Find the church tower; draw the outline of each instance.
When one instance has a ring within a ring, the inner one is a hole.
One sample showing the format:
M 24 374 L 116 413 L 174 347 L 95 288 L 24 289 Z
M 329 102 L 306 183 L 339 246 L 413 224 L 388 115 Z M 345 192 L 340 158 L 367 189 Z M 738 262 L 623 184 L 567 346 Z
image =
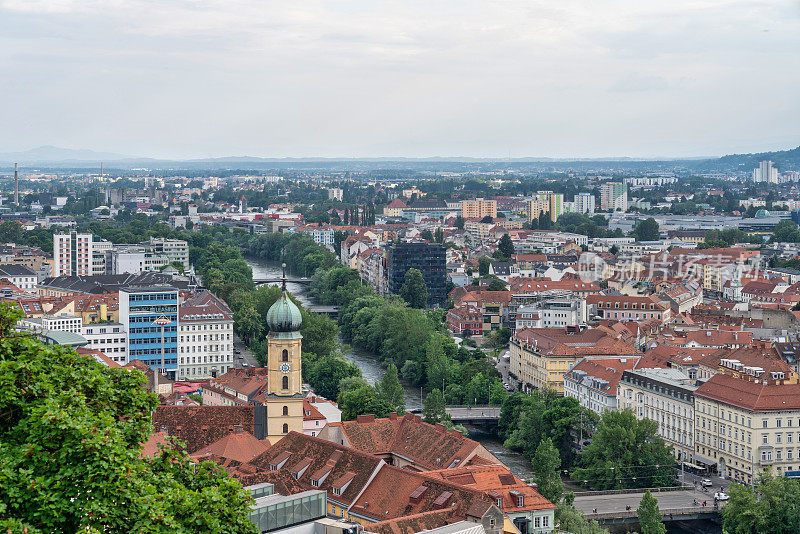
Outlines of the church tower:
M 302 336 L 299 332 L 302 321 L 301 311 L 290 299 L 286 287 L 285 264 L 282 285 L 282 295 L 270 308 L 267 314 L 267 321 L 270 332 L 267 337 L 268 352 L 267 357 L 268 376 L 267 411 L 267 438 L 273 444 L 291 431 L 303 432 L 303 404 L 301 354 Z

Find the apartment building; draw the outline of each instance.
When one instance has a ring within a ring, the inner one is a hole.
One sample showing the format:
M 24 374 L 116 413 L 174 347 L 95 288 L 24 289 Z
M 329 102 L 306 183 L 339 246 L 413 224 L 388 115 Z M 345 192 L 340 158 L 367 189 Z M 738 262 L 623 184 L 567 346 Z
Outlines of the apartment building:
M 85 348 L 98 350 L 111 360 L 122 365 L 128 363 L 127 353 L 128 341 L 127 332 L 124 326 L 120 323 L 90 323 L 82 325 L 80 333 L 88 342 Z
M 565 295 L 566 296 L 546 298 L 532 304 L 522 305 L 517 308 L 514 322 L 515 330 L 530 328 L 564 327 L 585 324 L 587 319 L 586 301 L 582 298 Z
M 145 243 L 152 247 L 154 254 L 166 256 L 169 262 L 179 262 L 183 264 L 185 270 L 190 269 L 189 256 L 189 247 L 187 242 L 183 240 L 161 238 L 151 237 L 149 241 Z
M 694 409 L 695 402 L 694 393 L 699 383 L 678 369 L 668 368 L 644 368 L 627 370 L 622 375 L 619 382 L 617 406 L 621 409 L 631 409 L 639 420 L 647 418 L 658 423 L 658 433 L 673 449 L 673 453 L 677 460 L 693 464 L 695 456 L 694 437 L 695 414 Z
M 37 272 L 26 266 L 15 264 L 0 264 L 0 278 L 4 278 L 20 289 L 25 290 L 35 290 L 37 285 L 38 279 Z
M 625 371 L 635 368 L 640 357 L 614 358 L 581 359 L 571 370 L 564 374 L 564 395 L 578 399 L 580 405 L 600 415 L 605 411 L 616 410 L 618 404 L 617 395 L 620 379 Z
M 559 394 L 564 394 L 564 376 L 576 363 L 584 358 L 592 359 L 614 356 L 622 358 L 628 356 L 637 357 L 641 354 L 633 345 L 624 340 L 612 330 L 604 327 L 585 329 L 578 327 L 564 328 L 529 328 L 518 331 L 510 338 L 510 374 L 520 382 L 523 391 L 540 390 L 552 390 Z
M 94 239 L 92 234 L 73 232 L 53 235 L 53 277 L 68 275 L 93 275 L 93 261 Z
M 494 200 L 487 200 L 483 198 L 479 198 L 471 200 L 465 200 L 460 203 L 461 215 L 464 219 L 475 218 L 482 218 L 488 216 L 493 218 L 497 218 L 497 202 Z
M 621 182 L 608 182 L 601 185 L 600 195 L 601 205 L 601 210 L 606 211 L 627 211 L 627 204 L 628 204 L 626 183 Z
M 591 314 L 600 316 L 605 319 L 610 319 L 622 321 L 642 321 L 650 319 L 654 319 L 664 322 L 668 322 L 672 316 L 670 304 L 655 296 L 596 295 L 589 295 L 586 300 Z
M 800 383 L 786 381 L 777 371 L 768 375 L 752 369 L 746 377 L 738 377 L 722 373 L 716 374 L 695 391 L 695 425 L 696 431 L 695 460 L 714 468 L 721 475 L 746 484 L 751 484 L 758 472 L 765 471 L 777 476 L 782 476 L 800 471 Z
M 184 380 L 207 378 L 224 374 L 233 367 L 233 313 L 223 301 L 205 289 L 191 297 L 179 306 L 178 365 L 178 378 Z
M 582 214 L 586 214 L 590 216 L 594 216 L 596 207 L 595 202 L 596 202 L 594 194 L 590 193 L 577 193 L 574 198 L 574 212 Z

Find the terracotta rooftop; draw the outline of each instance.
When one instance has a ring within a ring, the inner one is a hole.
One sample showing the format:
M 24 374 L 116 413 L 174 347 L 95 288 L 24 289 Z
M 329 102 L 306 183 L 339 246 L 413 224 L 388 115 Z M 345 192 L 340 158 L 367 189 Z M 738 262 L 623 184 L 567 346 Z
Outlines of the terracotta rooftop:
M 184 442 L 188 453 L 191 454 L 218 441 L 234 431 L 236 425 L 241 425 L 244 431 L 253 434 L 254 430 L 254 406 L 158 406 L 155 411 L 153 417 L 154 428 L 158 431 L 164 431 Z
M 419 416 L 410 414 L 401 417 L 375 418 L 371 416 L 361 416 L 355 421 L 344 421 L 340 423 L 331 423 L 331 427 L 340 427 L 344 433 L 350 446 L 357 450 L 373 454 L 393 454 L 402 456 L 412 461 L 419 469 L 441 469 L 454 465 L 462 465 L 479 453 L 490 461 L 500 462 L 489 453 L 477 442 L 465 437 L 457 431 L 447 431 L 442 425 L 433 425 L 423 422 Z
M 720 373 L 713 376 L 695 391 L 695 397 L 703 397 L 735 406 L 751 411 L 800 410 L 800 384 L 780 384 L 770 380 L 758 380 L 739 378 Z
M 269 440 L 260 440 L 250 433 L 242 430 L 238 425 L 234 430 L 215 442 L 195 452 L 191 456 L 196 459 L 201 460 L 211 455 L 221 458 L 231 459 L 243 463 L 247 463 L 268 450 L 270 446 Z
M 451 483 L 472 488 L 484 492 L 494 492 L 502 497 L 502 510 L 507 513 L 513 513 L 527 511 L 549 509 L 556 509 L 555 505 L 542 496 L 534 487 L 530 486 L 509 471 L 507 467 L 495 464 L 491 465 L 473 466 L 433 471 L 425 473 L 434 476 L 438 476 Z M 521 506 L 516 494 L 524 496 Z
M 277 468 L 292 474 L 303 489 L 319 489 L 327 491 L 329 499 L 348 504 L 355 499 L 378 467 L 384 462 L 376 457 L 329 441 L 292 431 L 250 463 L 259 469 L 273 471 Z M 333 483 L 349 472 L 356 474 L 339 496 L 334 493 Z M 316 484 L 312 479 L 316 475 L 325 477 L 320 482 L 318 478 Z

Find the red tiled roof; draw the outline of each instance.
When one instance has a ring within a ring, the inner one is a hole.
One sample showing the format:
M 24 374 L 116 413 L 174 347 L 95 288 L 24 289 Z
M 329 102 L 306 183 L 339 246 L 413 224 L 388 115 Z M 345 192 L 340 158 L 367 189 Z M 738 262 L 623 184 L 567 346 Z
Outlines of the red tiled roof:
M 752 411 L 765 411 L 796 410 L 800 409 L 800 384 L 782 384 L 769 380 L 755 380 L 735 377 L 720 373 L 713 376 L 695 391 L 695 396 L 714 400 Z
M 243 406 L 158 406 L 153 415 L 153 421 L 156 431 L 164 430 L 171 436 L 175 436 L 186 444 L 187 452 L 191 454 L 221 439 L 234 431 L 235 425 L 241 425 L 243 430 L 249 433 L 254 433 L 254 406 Z
M 412 414 L 407 414 L 401 418 L 394 417 L 382 418 L 361 417 L 356 421 L 346 421 L 339 423 L 331 423 L 332 427 L 339 426 L 344 433 L 350 446 L 355 449 L 373 454 L 395 454 L 411 460 L 418 467 L 425 469 L 438 469 L 449 466 L 454 463 L 461 465 L 471 457 L 479 453 L 491 460 L 497 460 L 477 442 L 465 437 L 457 431 L 448 431 L 440 425 L 431 425 L 422 421 L 420 417 Z
M 211 444 L 190 455 L 195 459 L 202 460 L 211 455 L 218 457 L 237 461 L 243 463 L 249 462 L 269 449 L 270 445 L 268 440 L 260 440 L 250 433 L 244 431 L 237 427 L 234 431 L 228 434 Z
M 502 497 L 502 508 L 505 513 L 514 513 L 537 510 L 553 509 L 557 507 L 545 498 L 535 489 L 510 472 L 506 466 L 496 465 L 490 465 L 472 466 L 427 472 L 426 474 L 438 476 L 449 482 L 479 490 L 483 492 L 494 492 Z M 516 494 L 523 495 L 523 505 L 519 506 Z

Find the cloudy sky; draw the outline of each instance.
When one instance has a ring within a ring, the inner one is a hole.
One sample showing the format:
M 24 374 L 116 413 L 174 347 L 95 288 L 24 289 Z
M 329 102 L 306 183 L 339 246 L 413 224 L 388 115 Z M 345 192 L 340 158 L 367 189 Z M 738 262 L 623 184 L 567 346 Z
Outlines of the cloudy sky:
M 694 156 L 781 149 L 800 145 L 800 1 L 643 0 L 345 1 L 291 0 L 0 0 L 0 152 L 23 150 L 45 144 L 156 157 L 200 157 L 228 155 L 357 157 L 362 156 L 472 156 L 503 157 Z

